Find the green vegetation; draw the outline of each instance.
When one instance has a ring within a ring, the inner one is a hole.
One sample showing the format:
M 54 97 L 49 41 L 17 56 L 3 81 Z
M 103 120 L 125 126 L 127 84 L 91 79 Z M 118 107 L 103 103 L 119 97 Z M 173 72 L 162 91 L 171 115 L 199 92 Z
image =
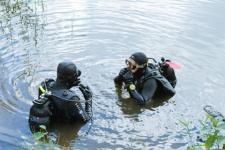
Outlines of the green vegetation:
M 48 135 L 48 133 L 45 126 L 43 124 L 42 126 L 41 124 L 40 129 L 38 132 L 34 132 L 33 135 L 34 144 L 31 145 L 33 146 L 28 146 L 28 149 L 31 150 L 40 150 L 44 149 L 49 150 L 60 150 L 60 149 Z
M 15 40 L 16 33 L 18 32 L 18 36 L 20 36 L 21 37 L 23 41 L 30 41 L 32 38 L 36 47 L 37 41 L 42 38 L 40 37 L 45 26 L 45 18 L 41 17 L 40 17 L 44 11 L 45 9 L 45 4 L 44 0 L 30 0 L 32 1 L 24 0 L 1 0 L 0 3 L 0 31 L 3 35 L 7 35 L 7 38 L 11 40 L 11 41 Z
M 189 145 L 187 149 L 188 150 L 201 150 L 205 149 L 208 150 L 215 149 L 219 149 L 219 150 L 223 149 L 225 150 L 225 123 L 223 120 L 219 120 L 219 119 L 208 114 L 207 114 L 206 118 L 202 120 L 200 120 L 196 127 L 195 125 L 194 127 L 193 123 L 186 121 L 180 121 L 180 123 L 184 126 L 185 130 L 185 134 L 188 138 L 189 142 L 188 140 Z M 197 133 L 192 130 L 196 130 L 196 128 L 198 132 Z
M 24 74 L 28 76 L 32 76 L 35 71 L 37 67 L 38 62 L 33 61 L 37 59 L 33 57 L 40 53 L 40 49 L 36 47 L 38 47 L 38 42 L 43 39 L 44 29 L 46 25 L 46 18 L 43 14 L 47 6 L 45 0 L 0 0 L 0 33 L 3 38 L 4 42 L 7 42 L 5 50 L 9 51 L 6 53 L 15 53 L 18 55 L 22 55 L 27 57 L 24 60 L 24 66 L 27 66 L 24 69 Z M 23 49 L 19 49 L 16 45 L 16 43 L 20 43 L 24 45 L 30 44 L 34 45 L 35 49 L 29 48 L 31 47 L 23 46 Z M 24 54 L 18 54 L 17 52 L 20 52 Z

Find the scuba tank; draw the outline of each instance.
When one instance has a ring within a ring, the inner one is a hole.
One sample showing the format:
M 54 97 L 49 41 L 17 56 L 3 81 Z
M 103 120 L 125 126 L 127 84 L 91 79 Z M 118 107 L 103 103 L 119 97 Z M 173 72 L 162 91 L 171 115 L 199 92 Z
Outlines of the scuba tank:
M 153 63 L 148 63 L 148 65 L 151 69 L 155 69 L 159 70 L 160 74 L 163 76 L 169 81 L 173 88 L 175 88 L 177 82 L 174 69 L 169 66 L 166 62 L 172 62 L 169 60 L 165 60 L 165 59 L 163 56 L 161 59 L 161 62 L 157 62 L 154 58 L 148 58 L 148 59 L 153 61 Z
M 39 99 L 35 100 L 33 100 L 33 104 L 30 110 L 29 120 L 29 124 L 31 129 L 34 130 L 38 129 L 40 125 L 43 125 L 48 126 L 50 122 L 50 117 L 52 114 L 50 110 L 50 101 L 48 99 L 48 93 L 40 95 Z

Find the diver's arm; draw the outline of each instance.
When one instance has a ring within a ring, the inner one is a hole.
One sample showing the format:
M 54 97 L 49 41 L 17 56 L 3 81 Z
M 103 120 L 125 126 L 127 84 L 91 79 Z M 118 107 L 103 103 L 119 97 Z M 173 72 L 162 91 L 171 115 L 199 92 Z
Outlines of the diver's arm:
M 85 101 L 85 109 L 82 109 L 83 112 L 81 113 L 83 114 L 79 114 L 82 116 L 80 116 L 82 120 L 82 122 L 86 123 L 87 122 L 92 118 L 92 108 L 89 103 L 88 105 Z
M 86 122 L 90 120 L 92 117 L 92 100 L 91 99 L 89 100 L 85 100 L 85 108 L 82 107 L 82 105 L 79 106 L 83 108 L 79 109 L 83 112 L 81 113 L 80 116 L 82 120 L 82 122 Z
M 92 118 L 92 96 L 93 98 L 92 94 L 93 96 L 91 89 L 87 86 L 83 86 L 85 85 L 81 84 L 80 83 L 79 88 L 81 91 L 85 99 L 85 105 L 84 112 L 85 110 L 84 114 L 85 118 L 84 117 L 83 121 L 86 122 Z
M 92 99 L 87 100 L 85 101 L 85 105 L 86 119 L 87 121 L 91 119 L 92 117 Z
M 126 68 L 122 68 L 124 69 L 121 69 L 118 75 L 114 78 L 114 82 L 115 84 L 120 86 L 120 84 L 121 86 L 124 81 L 123 75 L 128 72 L 128 69 Z
M 78 118 L 81 120 L 81 121 L 85 123 L 86 122 L 91 119 L 92 114 L 89 113 L 93 113 L 91 111 L 91 104 L 86 101 L 85 102 L 85 108 L 81 105 L 80 100 L 81 99 L 77 96 L 75 96 L 74 98 L 73 96 L 73 100 L 76 102 L 74 103 L 76 112 L 75 114 L 77 114 L 73 117 Z
M 137 90 L 129 90 L 129 91 L 131 98 L 133 98 L 137 103 L 142 105 L 146 103 L 147 101 L 151 100 L 154 95 L 155 92 L 157 88 L 157 83 L 155 79 L 151 79 L 147 80 L 144 84 L 143 89 L 141 93 L 137 92 Z
M 119 75 L 114 78 L 114 83 L 117 85 L 122 85 L 123 80 L 121 76 Z
M 157 81 L 156 80 L 152 78 L 153 79 L 148 79 L 144 84 L 143 90 L 142 91 L 142 95 L 145 100 L 148 101 L 152 99 L 156 91 L 157 87 Z
M 132 99 L 134 99 L 137 103 L 141 105 L 145 104 L 146 101 L 145 100 L 140 93 L 137 92 L 137 90 L 131 90 L 133 91 L 130 90 L 129 92 Z

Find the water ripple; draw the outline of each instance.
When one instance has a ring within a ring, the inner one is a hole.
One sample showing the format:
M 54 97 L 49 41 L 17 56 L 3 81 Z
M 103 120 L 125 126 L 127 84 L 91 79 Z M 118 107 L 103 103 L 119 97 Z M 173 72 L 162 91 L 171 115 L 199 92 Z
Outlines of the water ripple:
M 22 125 L 27 124 L 27 119 L 32 100 L 37 97 L 37 86 L 46 77 L 55 78 L 57 64 L 64 60 L 73 60 L 82 71 L 82 82 L 89 84 L 94 93 L 94 123 L 89 135 L 82 140 L 71 139 L 69 135 L 64 138 L 72 141 L 68 145 L 79 149 L 90 148 L 102 149 L 106 147 L 113 149 L 117 148 L 152 149 L 184 149 L 186 144 L 180 136 L 181 129 L 177 126 L 177 120 L 185 118 L 190 119 L 202 117 L 203 112 L 200 108 L 205 104 L 211 103 L 219 110 L 224 111 L 223 104 L 225 81 L 223 68 L 225 53 L 224 10 L 225 2 L 221 0 L 172 0 L 166 1 L 160 0 L 156 1 L 152 0 L 96 1 L 71 0 L 25 1 L 21 0 L 10 3 L 4 0 L 0 4 L 0 70 L 1 74 L 0 85 L 0 110 L 9 118 L 15 115 L 21 115 L 15 118 L 14 122 L 22 122 Z M 177 71 L 178 80 L 177 95 L 169 101 L 143 108 L 130 101 L 120 101 L 118 97 L 112 80 L 121 67 L 125 66 L 124 59 L 129 57 L 134 51 L 142 51 L 151 57 L 156 57 L 158 61 L 162 55 L 182 65 L 182 69 Z M 5 135 L 2 124 L 0 124 L 0 137 L 5 138 L 0 143 L 7 143 L 8 147 L 15 147 L 10 141 L 18 136 L 12 134 L 14 126 L 8 129 L 9 135 Z M 21 129 L 29 136 L 27 126 Z

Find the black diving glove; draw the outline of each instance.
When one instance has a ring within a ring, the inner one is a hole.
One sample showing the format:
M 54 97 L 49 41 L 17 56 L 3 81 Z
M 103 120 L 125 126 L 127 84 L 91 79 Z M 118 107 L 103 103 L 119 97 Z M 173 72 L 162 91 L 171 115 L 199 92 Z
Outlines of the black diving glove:
M 92 94 L 93 96 L 91 89 L 87 86 L 83 86 L 85 85 L 81 84 L 80 83 L 79 88 L 83 95 L 85 99 L 85 100 L 89 100 L 92 99 Z
M 77 78 L 74 82 L 73 84 L 74 86 L 78 86 L 79 85 L 81 81 L 80 82 L 80 78 Z
M 128 72 L 128 68 L 125 68 L 121 69 L 117 77 L 114 78 L 114 81 L 115 83 L 121 85 L 119 84 L 123 84 L 121 83 L 125 81 L 124 80 L 123 75 L 127 73 Z
M 124 83 L 127 84 L 131 84 L 135 81 L 134 80 L 132 73 L 129 71 L 128 71 L 123 75 Z
M 124 68 L 120 70 L 119 75 L 120 77 L 124 77 L 122 76 L 124 75 L 129 71 L 128 68 Z
M 134 83 L 134 79 L 132 73 L 129 71 L 128 71 L 123 75 L 124 83 L 127 85 L 129 85 Z

